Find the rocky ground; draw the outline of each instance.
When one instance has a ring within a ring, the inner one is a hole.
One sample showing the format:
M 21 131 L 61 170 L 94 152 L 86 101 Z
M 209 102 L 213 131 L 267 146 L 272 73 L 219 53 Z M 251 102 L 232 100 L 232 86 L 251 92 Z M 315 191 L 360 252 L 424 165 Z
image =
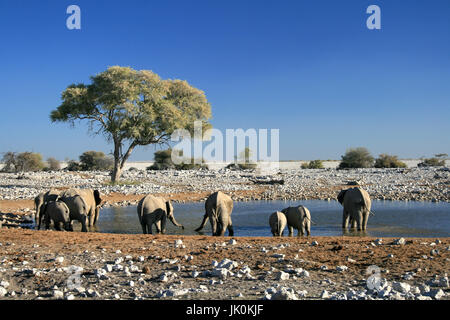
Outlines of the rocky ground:
M 164 194 L 179 201 L 192 201 L 203 200 L 203 196 L 217 190 L 221 190 L 233 196 L 234 201 L 249 200 L 276 200 L 335 199 L 338 192 L 343 188 L 356 184 L 363 186 L 369 193 L 372 199 L 432 201 L 450 201 L 450 169 L 446 167 L 436 167 L 434 168 L 385 169 L 357 169 L 347 170 L 325 169 L 316 170 L 312 169 L 280 170 L 271 175 L 262 175 L 255 172 L 223 169 L 214 171 L 203 170 L 165 171 L 129 170 L 123 173 L 122 180 L 118 185 L 110 185 L 108 172 L 45 172 L 16 174 L 0 173 L 0 200 L 8 200 L 31 199 L 40 192 L 44 192 L 51 188 L 62 189 L 72 187 L 98 189 L 103 195 L 118 194 L 130 196 L 146 194 Z
M 0 299 L 182 299 L 219 300 L 240 299 L 252 300 L 269 299 L 335 299 L 339 300 L 356 299 L 416 299 L 420 300 L 441 299 L 450 299 L 449 281 L 447 274 L 450 270 L 450 241 L 446 239 L 382 239 L 342 237 L 280 238 L 216 238 L 205 236 L 173 236 L 127 235 L 6 229 L 0 232 Z
M 448 275 L 450 267 L 450 239 L 375 239 L 364 237 L 256 238 L 218 238 L 206 236 L 172 236 L 128 235 L 27 230 L 34 212 L 32 199 L 39 193 L 52 188 L 65 189 L 70 187 L 99 189 L 104 201 L 103 206 L 135 204 L 145 194 L 151 193 L 164 196 L 174 201 L 204 201 L 211 192 L 221 190 L 231 195 L 234 201 L 269 199 L 334 199 L 340 190 L 355 185 L 362 185 L 373 199 L 436 201 L 449 201 L 450 171 L 446 168 L 413 168 L 409 169 L 305 170 L 284 170 L 272 175 L 263 175 L 250 171 L 169 171 L 157 172 L 134 170 L 126 171 L 120 184 L 111 186 L 107 172 L 52 172 L 17 174 L 0 173 L 0 299 L 241 299 L 419 299 L 450 299 Z

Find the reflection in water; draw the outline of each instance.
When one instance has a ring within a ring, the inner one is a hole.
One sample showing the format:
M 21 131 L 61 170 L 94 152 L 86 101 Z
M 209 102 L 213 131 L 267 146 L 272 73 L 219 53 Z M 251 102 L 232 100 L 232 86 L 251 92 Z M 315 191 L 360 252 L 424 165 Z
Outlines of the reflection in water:
M 373 201 L 372 208 L 376 215 L 369 218 L 368 229 L 364 234 L 355 230 L 345 232 L 345 235 L 355 236 L 394 237 L 450 237 L 450 204 L 442 202 L 437 203 L 425 202 Z M 232 217 L 233 224 L 236 236 L 271 236 L 268 220 L 271 213 L 289 206 L 302 204 L 309 208 L 313 220 L 316 224 L 311 227 L 311 235 L 316 236 L 340 236 L 344 234 L 341 227 L 342 219 L 342 207 L 338 202 L 334 201 L 306 200 L 308 201 L 263 201 L 235 202 Z M 92 231 L 115 233 L 143 233 L 138 218 L 136 207 L 112 207 L 101 210 L 98 225 L 89 230 Z M 204 203 L 186 203 L 182 204 L 174 203 L 174 214 L 177 221 L 185 226 L 184 230 L 177 228 L 168 220 L 167 225 L 167 234 L 197 235 L 199 234 L 212 235 L 209 221 L 201 233 L 193 231 L 200 225 L 204 212 Z M 287 235 L 288 232 L 286 228 L 283 234 Z M 77 224 L 74 229 L 79 230 Z M 298 235 L 296 229 L 294 235 Z

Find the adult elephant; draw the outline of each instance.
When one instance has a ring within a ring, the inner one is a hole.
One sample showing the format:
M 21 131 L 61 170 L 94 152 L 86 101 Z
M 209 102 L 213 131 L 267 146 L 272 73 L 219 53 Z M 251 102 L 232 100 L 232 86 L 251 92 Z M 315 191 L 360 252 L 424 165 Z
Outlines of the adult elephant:
M 273 213 L 272 213 L 270 217 L 269 218 L 269 224 L 271 228 L 271 231 L 274 237 L 277 236 L 282 236 L 285 228 L 287 224 L 287 219 L 284 213 L 280 212 L 281 211 L 277 211 Z
M 212 236 L 224 236 L 226 230 L 228 229 L 228 235 L 233 237 L 234 233 L 232 225 L 231 215 L 233 208 L 233 200 L 227 195 L 220 191 L 210 194 L 205 203 L 205 214 L 202 222 L 199 228 L 195 229 L 198 233 L 205 225 L 208 219 L 210 219 L 212 230 Z
M 86 211 L 87 219 L 88 226 L 93 226 L 97 222 L 99 214 L 99 207 L 102 201 L 100 194 L 98 190 L 88 189 L 68 189 L 61 194 L 61 197 L 65 198 L 70 197 L 80 196 L 85 203 L 86 207 Z
M 289 231 L 289 236 L 293 236 L 294 229 L 298 230 L 297 236 L 302 236 L 306 233 L 307 237 L 310 235 L 311 217 L 310 212 L 307 208 L 301 205 L 294 207 L 289 207 L 280 211 L 286 215 L 288 229 Z
M 70 213 L 70 223 L 72 226 L 72 221 L 75 220 L 79 221 L 82 227 L 81 230 L 83 232 L 87 232 L 88 219 L 89 213 L 88 209 L 89 207 L 81 195 L 76 194 L 69 190 L 61 193 L 59 200 L 65 203 L 69 209 Z
M 342 228 L 347 230 L 349 221 L 350 219 L 352 227 L 357 227 L 358 231 L 366 231 L 368 219 L 371 211 L 371 200 L 369 194 L 365 190 L 360 187 L 356 187 L 344 190 L 343 190 L 338 194 L 337 198 L 343 207 L 343 219 Z
M 156 232 L 164 234 L 166 229 L 166 224 L 167 218 L 176 226 L 184 229 L 184 226 L 178 223 L 175 219 L 173 213 L 173 207 L 169 199 L 167 202 L 164 198 L 156 197 L 152 195 L 147 195 L 139 201 L 137 208 L 138 217 L 144 234 L 152 234 L 152 225 L 155 224 Z

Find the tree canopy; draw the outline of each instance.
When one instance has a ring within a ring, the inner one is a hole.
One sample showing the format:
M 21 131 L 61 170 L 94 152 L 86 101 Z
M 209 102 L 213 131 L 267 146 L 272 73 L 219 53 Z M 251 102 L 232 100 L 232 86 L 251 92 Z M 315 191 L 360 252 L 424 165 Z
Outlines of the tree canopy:
M 207 122 L 211 117 L 211 107 L 203 91 L 193 87 L 183 80 L 162 80 L 157 74 L 147 70 L 137 70 L 127 67 L 113 66 L 103 72 L 91 77 L 91 84 L 71 84 L 62 94 L 62 103 L 57 109 L 52 111 L 50 117 L 52 122 L 68 122 L 73 125 L 79 120 L 89 120 L 89 127 L 95 134 L 103 134 L 114 146 L 114 168 L 111 176 L 113 183 L 119 179 L 125 163 L 135 147 L 168 142 L 172 133 L 177 129 L 186 129 L 193 133 L 195 121 L 202 121 L 205 128 L 211 125 Z

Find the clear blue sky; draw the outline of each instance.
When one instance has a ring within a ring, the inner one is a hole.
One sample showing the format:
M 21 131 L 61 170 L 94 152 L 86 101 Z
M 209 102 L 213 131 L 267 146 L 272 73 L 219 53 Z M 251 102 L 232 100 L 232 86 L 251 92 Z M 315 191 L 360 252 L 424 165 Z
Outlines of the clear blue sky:
M 62 160 L 68 158 L 75 159 L 85 150 L 101 150 L 108 154 L 112 148 L 103 138 L 89 136 L 86 123 L 72 129 L 68 124 L 51 124 L 49 113 L 60 104 L 60 94 L 71 83 L 82 82 L 89 83 L 89 77 L 113 65 L 152 70 L 162 77 L 183 79 L 204 91 L 212 105 L 214 127 L 223 130 L 227 128 L 280 128 L 280 159 L 339 159 L 348 147 L 366 146 L 375 157 L 381 153 L 395 154 L 403 158 L 412 158 L 450 151 L 450 1 L 358 1 L 354 0 L 336 1 L 187 0 L 181 1 L 80 1 L 24 1 L 0 0 L 0 151 L 33 151 Z M 71 3 L 81 7 L 81 30 L 67 30 L 66 25 L 66 9 Z M 371 3 L 381 7 L 381 30 L 368 30 L 366 26 L 366 9 Z M 152 160 L 154 148 L 148 147 L 136 150 L 131 160 Z

